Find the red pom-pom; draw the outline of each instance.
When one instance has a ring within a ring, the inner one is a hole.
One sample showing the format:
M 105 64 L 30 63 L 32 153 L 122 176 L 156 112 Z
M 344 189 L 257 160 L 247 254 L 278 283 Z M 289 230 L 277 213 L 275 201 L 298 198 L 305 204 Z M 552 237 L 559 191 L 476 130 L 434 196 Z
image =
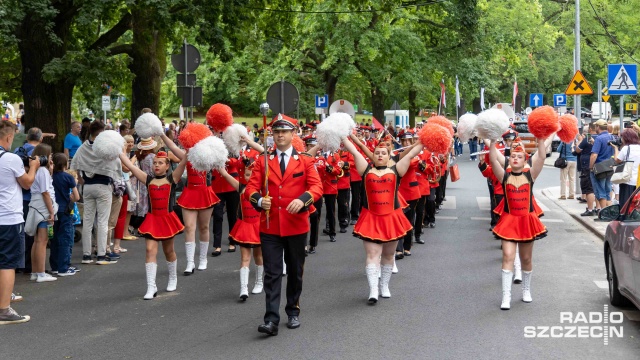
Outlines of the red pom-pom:
M 217 132 L 222 132 L 228 127 L 232 125 L 233 123 L 232 109 L 228 106 L 220 103 L 215 103 L 217 104 L 212 105 L 208 111 L 207 110 L 206 119 L 207 123 Z
M 182 146 L 186 149 L 192 148 L 195 144 L 213 134 L 206 125 L 199 123 L 189 123 L 184 130 L 180 132 L 178 139 Z
M 551 106 L 543 106 L 537 108 L 530 113 L 528 119 L 528 127 L 530 132 L 537 138 L 542 139 L 546 139 L 558 130 L 559 125 L 558 120 L 558 115 Z
M 574 115 L 570 114 L 565 114 L 559 118 L 560 129 L 557 133 L 558 136 L 563 142 L 568 143 L 572 142 L 578 134 L 579 130 L 577 125 L 578 121 Z
M 447 129 L 435 123 L 428 122 L 419 132 L 419 140 L 429 151 L 438 154 L 446 154 L 449 150 L 451 146 L 452 136 Z
M 443 127 L 449 131 L 453 138 L 454 132 L 453 126 L 450 120 L 443 116 L 434 116 L 427 119 L 427 123 L 435 124 L 440 126 Z
M 291 143 L 294 149 L 299 153 L 307 152 L 306 151 L 305 145 L 303 141 L 298 135 L 294 135 Z

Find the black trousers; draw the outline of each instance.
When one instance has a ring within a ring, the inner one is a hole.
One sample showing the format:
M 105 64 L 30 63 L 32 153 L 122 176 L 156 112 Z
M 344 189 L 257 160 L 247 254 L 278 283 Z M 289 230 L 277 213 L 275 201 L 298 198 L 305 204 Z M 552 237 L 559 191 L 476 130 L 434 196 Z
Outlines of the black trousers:
M 349 207 L 350 193 L 350 189 L 339 189 L 337 197 L 338 205 L 338 214 L 339 224 L 340 228 L 346 228 L 349 224 Z
M 321 218 L 322 206 L 322 197 L 317 202 L 313 203 L 316 210 L 313 214 L 310 215 L 310 223 L 309 242 L 310 247 L 317 247 L 318 243 L 319 229 L 319 223 Z
M 23 269 L 26 274 L 32 271 L 32 267 L 31 252 L 34 242 L 34 237 L 30 236 L 25 233 L 25 266 Z M 30 201 L 23 201 L 23 215 L 25 222 L 29 211 L 29 205 Z
M 361 207 L 362 185 L 362 181 L 355 181 L 351 183 L 351 210 L 350 212 L 352 220 L 357 220 L 359 217 Z
M 493 227 L 497 224 L 497 217 L 493 212 L 497 204 L 495 203 L 494 190 L 493 186 L 490 180 L 487 180 L 487 183 L 489 191 L 490 199 L 491 219 L 490 225 Z
M 231 192 L 227 192 L 215 194 L 220 198 L 220 202 L 214 206 L 213 215 L 213 226 L 212 230 L 214 237 L 214 248 L 221 247 L 223 221 L 225 205 L 226 203 L 226 212 L 230 232 L 237 221 L 238 208 L 240 201 L 240 195 L 236 190 Z
M 403 211 L 407 219 L 411 224 L 415 224 L 416 212 L 416 207 L 418 203 L 419 199 L 408 201 L 409 206 Z M 397 247 L 397 251 L 403 251 L 403 249 L 408 251 L 411 250 L 412 241 L 414 229 L 410 229 L 407 233 L 402 241 L 398 241 Z
M 436 199 L 435 201 L 437 206 L 440 206 L 446 196 L 446 187 L 448 175 L 448 169 L 442 176 L 439 181 L 439 185 L 436 192 Z
M 414 232 L 416 240 L 420 238 L 423 232 L 422 227 L 425 218 L 426 202 L 428 197 L 426 194 L 425 196 L 421 196 L 421 198 L 417 200 L 416 211 L 416 215 L 414 225 Z
M 425 207 L 426 209 L 425 217 L 425 221 L 428 223 L 435 223 L 436 198 L 436 192 L 437 188 L 432 188 L 430 194 L 427 198 Z
M 498 222 L 500 217 L 499 215 L 494 213 L 494 211 L 497 206 L 502 200 L 505 196 L 502 194 L 495 194 L 494 192 L 492 199 L 491 220 L 491 227 L 495 226 Z M 496 204 L 494 206 L 493 202 L 494 203 Z
M 304 249 L 307 233 L 291 236 L 279 237 L 281 236 L 260 233 L 262 251 L 264 262 L 264 285 L 266 305 L 266 309 L 264 321 L 279 324 L 280 318 L 279 312 L 283 272 L 283 251 L 284 253 L 284 259 L 287 266 L 287 282 L 286 291 L 287 303 L 285 310 L 288 316 L 298 316 L 300 312 L 299 304 L 299 300 L 302 289 L 302 285 L 305 257 L 305 253 Z
M 325 194 L 323 196 L 325 201 L 326 211 L 326 223 L 329 235 L 336 235 L 336 214 L 335 216 L 336 208 L 336 200 L 337 194 Z

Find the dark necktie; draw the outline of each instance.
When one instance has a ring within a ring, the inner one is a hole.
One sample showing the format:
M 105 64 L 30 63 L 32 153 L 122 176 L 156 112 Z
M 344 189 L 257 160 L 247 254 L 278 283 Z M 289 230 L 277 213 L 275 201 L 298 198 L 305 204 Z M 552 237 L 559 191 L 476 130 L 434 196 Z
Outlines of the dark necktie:
M 286 169 L 285 162 L 285 158 L 284 158 L 286 154 L 283 152 L 281 153 L 280 166 L 281 173 L 284 177 L 284 174 Z

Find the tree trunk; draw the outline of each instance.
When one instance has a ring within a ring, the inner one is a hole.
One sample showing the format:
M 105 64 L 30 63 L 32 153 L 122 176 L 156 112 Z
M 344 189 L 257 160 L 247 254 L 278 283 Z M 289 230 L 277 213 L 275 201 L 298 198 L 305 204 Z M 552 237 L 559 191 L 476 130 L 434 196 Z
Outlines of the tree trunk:
M 18 46 L 20 52 L 22 71 L 22 90 L 25 115 L 23 120 L 25 128 L 38 127 L 45 133 L 52 133 L 57 134 L 55 139 L 46 141 L 53 147 L 54 152 L 62 151 L 64 137 L 70 128 L 72 95 L 75 81 L 69 78 L 63 78 L 50 84 L 44 80 L 42 73 L 44 66 L 54 59 L 62 57 L 66 53 L 70 29 L 73 17 L 71 16 L 65 17 L 61 16 L 55 21 L 56 25 L 54 31 L 59 38 L 61 42 L 52 42 L 48 34 L 42 30 L 47 24 L 47 20 L 43 20 L 36 14 L 26 15 L 20 27 L 20 39 Z
M 325 71 L 323 75 L 323 79 L 325 84 L 325 92 L 329 95 L 329 99 L 330 105 L 333 101 L 337 100 L 335 98 L 335 93 L 338 81 L 337 77 L 332 75 L 329 71 Z
M 419 107 L 416 105 L 417 91 L 416 89 L 412 87 L 409 91 L 409 95 L 408 99 L 409 101 L 409 116 L 410 126 L 411 128 L 415 128 L 415 118 L 417 114 L 419 111 Z
M 166 71 L 166 58 L 167 54 L 166 47 L 166 36 L 160 29 L 155 26 L 155 21 L 153 17 L 154 12 L 147 9 L 140 8 L 132 11 L 133 47 L 130 55 L 133 59 L 129 67 L 134 76 L 132 88 L 131 118 L 133 122 L 140 115 L 143 108 L 150 108 L 155 114 L 159 114 L 161 87 L 161 83 Z
M 384 110 L 384 106 L 385 96 L 383 92 L 378 88 L 378 86 L 372 83 L 370 93 L 371 91 L 372 111 L 373 115 L 381 124 L 385 125 Z

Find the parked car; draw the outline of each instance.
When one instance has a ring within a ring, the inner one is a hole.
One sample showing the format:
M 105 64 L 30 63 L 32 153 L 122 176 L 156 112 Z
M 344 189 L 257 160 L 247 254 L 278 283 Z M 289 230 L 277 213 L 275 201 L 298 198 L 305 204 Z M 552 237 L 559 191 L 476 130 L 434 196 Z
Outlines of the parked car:
M 585 107 L 581 107 L 581 118 L 591 118 L 592 114 L 592 111 L 589 109 Z M 567 107 L 567 112 L 570 112 L 574 114 L 576 113 L 572 110 L 575 108 L 571 107 Z
M 610 303 L 614 306 L 627 306 L 632 304 L 640 309 L 640 189 L 637 189 L 632 195 L 624 206 L 618 204 L 609 206 L 599 212 L 599 220 L 610 221 L 605 232 L 604 251 L 604 258 L 609 286 Z
M 537 146 L 537 140 L 534 135 L 529 132 L 528 123 L 525 121 L 517 121 L 512 123 L 515 127 L 515 131 L 519 132 L 519 137 L 520 137 L 527 153 L 532 154 L 536 152 Z M 546 150 L 546 155 L 547 157 L 551 156 L 552 149 L 552 145 L 549 145 Z

